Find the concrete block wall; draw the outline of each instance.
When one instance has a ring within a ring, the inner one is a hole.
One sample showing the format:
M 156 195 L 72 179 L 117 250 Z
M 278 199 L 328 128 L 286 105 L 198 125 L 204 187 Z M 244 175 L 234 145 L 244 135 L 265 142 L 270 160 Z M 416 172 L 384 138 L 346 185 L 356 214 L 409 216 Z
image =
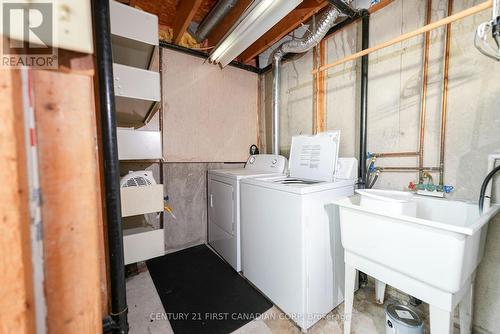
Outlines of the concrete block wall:
M 205 243 L 207 239 L 207 170 L 213 168 L 221 168 L 221 164 L 205 163 L 168 163 L 164 165 L 165 194 L 169 199 L 168 203 L 173 209 L 176 219 L 174 219 L 167 213 L 165 213 L 164 227 L 165 233 L 165 242 L 166 252 L 170 252 Z
M 487 154 L 500 150 L 500 83 L 498 79 L 500 64 L 480 54 L 473 45 L 474 31 L 479 24 L 490 19 L 492 13 L 488 10 L 453 24 L 449 78 L 448 112 L 445 157 L 445 183 L 455 186 L 457 190 L 448 197 L 461 200 L 477 201 L 480 185 L 486 173 Z M 422 68 L 424 39 L 420 36 L 371 54 L 369 59 L 368 148 L 370 152 L 418 151 L 419 111 L 421 106 Z M 326 82 L 326 128 L 342 130 L 340 155 L 347 156 L 358 156 L 359 61 L 353 61 L 328 70 Z M 281 121 L 281 153 L 288 154 L 291 136 L 302 133 L 312 133 L 313 98 L 312 51 L 284 64 L 283 69 Z M 500 311 L 500 216 L 490 225 L 484 258 L 478 270 L 475 299 L 474 330 L 478 333 L 500 333 L 500 323 L 496 318 Z M 443 68 L 444 28 L 431 32 L 427 103 L 424 166 L 439 166 L 440 117 Z M 372 15 L 370 27 L 370 45 L 375 45 L 425 25 L 426 1 L 413 1 L 395 0 L 392 4 Z M 353 24 L 334 34 L 327 42 L 327 63 L 342 58 L 360 49 L 360 24 Z M 380 188 L 401 190 L 418 177 L 413 173 L 382 173 L 376 186 Z M 272 73 L 268 72 L 261 77 L 262 106 L 266 121 L 265 141 L 270 148 L 270 117 Z M 415 166 L 419 163 L 415 157 L 380 159 L 376 164 L 387 166 Z M 432 21 L 446 16 L 447 0 L 433 0 Z M 455 0 L 453 6 L 455 13 L 477 4 L 482 0 Z M 494 201 L 499 202 L 500 182 L 496 181 Z M 436 182 L 439 175 L 434 174 Z
M 164 188 L 165 194 L 169 199 L 168 203 L 173 209 L 176 219 L 173 218 L 169 213 L 165 212 L 164 226 L 165 236 L 165 249 L 167 253 L 173 252 L 178 250 L 205 243 L 207 240 L 207 173 L 209 169 L 233 168 L 242 167 L 244 164 L 204 163 L 165 163 L 163 167 L 164 169 Z

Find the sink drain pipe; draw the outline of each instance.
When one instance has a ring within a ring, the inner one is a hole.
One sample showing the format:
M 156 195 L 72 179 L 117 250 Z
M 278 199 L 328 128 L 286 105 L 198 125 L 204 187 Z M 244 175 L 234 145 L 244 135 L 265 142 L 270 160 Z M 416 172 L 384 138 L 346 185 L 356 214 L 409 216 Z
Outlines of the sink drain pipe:
M 315 30 L 310 32 L 304 37 L 300 39 L 285 42 L 278 47 L 274 53 L 272 61 L 273 77 L 272 102 L 272 152 L 274 154 L 279 154 L 280 148 L 280 137 L 279 116 L 281 100 L 280 91 L 281 93 L 281 65 L 283 57 L 289 53 L 303 53 L 308 51 L 318 44 L 335 24 L 341 13 L 341 9 L 331 6 L 322 16 Z M 345 2 L 341 0 L 331 1 L 332 3 L 343 3 L 338 7 L 348 7 L 350 12 L 342 14 L 349 16 L 354 12 L 348 4 L 351 1 Z
M 358 188 L 362 189 L 366 188 L 366 184 L 367 166 L 366 162 L 367 158 L 367 123 L 368 101 L 368 70 L 369 64 L 368 59 L 369 55 L 366 55 L 361 58 L 361 71 L 360 104 L 360 123 L 359 127 L 360 133 L 358 175 Z M 370 15 L 367 10 L 362 10 L 360 14 L 362 19 L 362 50 L 369 48 L 369 31 Z M 364 273 L 360 271 L 359 274 L 359 282 L 360 286 L 366 286 L 368 282 L 368 276 Z
M 361 60 L 361 77 L 360 100 L 360 142 L 359 146 L 358 185 L 360 189 L 366 188 L 366 181 L 367 167 L 366 163 L 367 155 L 367 123 L 368 101 L 368 70 L 369 64 L 368 59 L 369 55 L 364 55 Z M 362 50 L 369 48 L 369 30 L 370 14 L 366 9 L 361 12 L 362 22 Z
M 111 331 L 122 334 L 128 334 L 127 308 L 125 280 L 125 273 L 120 199 L 119 168 L 115 111 L 115 100 L 113 78 L 113 66 L 110 27 L 110 16 L 109 1 L 92 0 L 92 11 L 96 59 L 96 67 L 98 94 L 98 106 L 100 117 L 104 179 L 105 187 L 105 202 L 108 249 L 108 257 L 111 306 L 111 314 L 103 320 L 103 332 Z

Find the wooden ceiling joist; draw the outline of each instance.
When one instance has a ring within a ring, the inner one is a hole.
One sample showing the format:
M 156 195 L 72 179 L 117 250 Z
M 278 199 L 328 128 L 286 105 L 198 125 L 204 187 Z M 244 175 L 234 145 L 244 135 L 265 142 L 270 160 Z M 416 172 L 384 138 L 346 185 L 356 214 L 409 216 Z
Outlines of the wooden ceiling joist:
M 277 42 L 282 38 L 294 30 L 330 3 L 328 1 L 318 0 L 306 0 L 281 20 L 272 28 L 268 31 L 241 54 L 241 58 L 243 62 L 248 62 Z
M 203 0 L 183 0 L 178 2 L 176 9 L 176 14 L 175 21 L 173 27 L 173 40 L 177 45 L 180 41 L 183 35 L 187 30 L 197 11 L 201 4 L 202 4 Z

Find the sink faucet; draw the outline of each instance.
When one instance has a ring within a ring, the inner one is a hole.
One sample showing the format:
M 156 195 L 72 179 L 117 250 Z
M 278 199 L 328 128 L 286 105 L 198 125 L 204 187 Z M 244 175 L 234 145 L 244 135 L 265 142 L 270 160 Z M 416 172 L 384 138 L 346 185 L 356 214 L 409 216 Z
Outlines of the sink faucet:
M 500 153 L 495 154 L 490 154 L 488 157 L 488 173 L 483 182 L 481 188 L 479 200 L 479 210 L 482 215 L 483 209 L 488 210 L 490 206 L 491 202 L 491 195 L 492 191 L 490 182 L 493 177 L 500 169 L 500 165 L 495 168 L 495 162 L 500 159 Z

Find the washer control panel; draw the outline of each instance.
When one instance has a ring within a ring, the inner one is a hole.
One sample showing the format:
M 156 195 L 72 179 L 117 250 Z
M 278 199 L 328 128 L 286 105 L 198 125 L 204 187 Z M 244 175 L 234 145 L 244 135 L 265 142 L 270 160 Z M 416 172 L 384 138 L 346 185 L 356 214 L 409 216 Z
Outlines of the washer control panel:
M 259 154 L 257 155 L 251 155 L 248 159 L 246 163 L 245 168 L 247 168 L 262 171 L 269 171 L 279 173 L 284 173 L 286 169 L 287 161 L 285 157 L 279 155 L 269 154 Z

